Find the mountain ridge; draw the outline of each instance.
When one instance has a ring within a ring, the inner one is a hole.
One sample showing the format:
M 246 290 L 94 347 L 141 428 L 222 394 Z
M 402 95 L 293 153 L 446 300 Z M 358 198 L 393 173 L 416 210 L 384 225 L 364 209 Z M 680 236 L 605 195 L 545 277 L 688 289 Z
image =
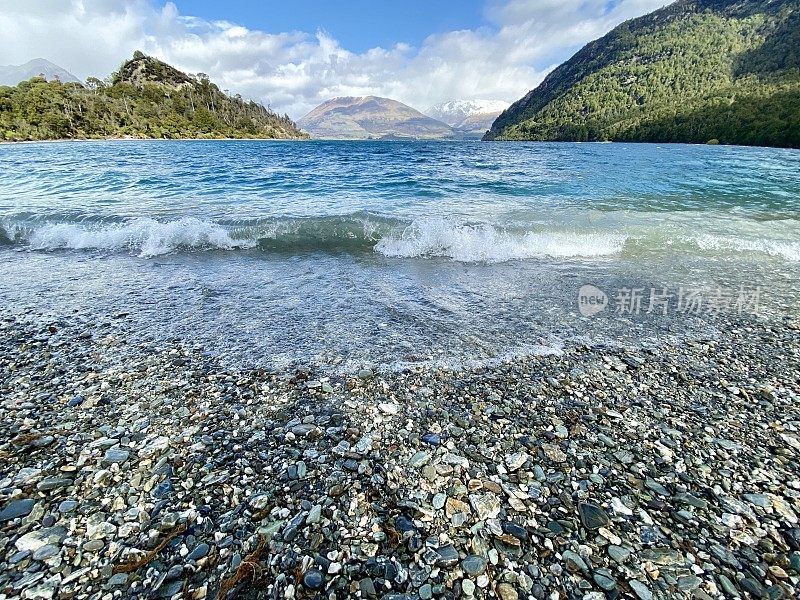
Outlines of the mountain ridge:
M 501 114 L 483 139 L 496 140 L 707 142 L 800 147 L 800 0 L 681 0 L 644 16 L 625 22 L 601 38 L 590 43 L 548 75 L 544 81 Z
M 365 140 L 370 139 L 451 139 L 454 135 L 453 129 L 446 124 L 432 118 L 411 107 L 396 100 L 372 95 L 366 96 L 349 96 L 332 98 L 322 103 L 298 120 L 298 125 L 304 130 L 321 139 Z
M 80 79 L 64 68 L 44 58 L 35 58 L 20 65 L 0 65 L 0 85 L 14 86 L 23 81 L 42 75 L 47 81 L 58 80 L 64 83 L 72 82 L 81 83 Z

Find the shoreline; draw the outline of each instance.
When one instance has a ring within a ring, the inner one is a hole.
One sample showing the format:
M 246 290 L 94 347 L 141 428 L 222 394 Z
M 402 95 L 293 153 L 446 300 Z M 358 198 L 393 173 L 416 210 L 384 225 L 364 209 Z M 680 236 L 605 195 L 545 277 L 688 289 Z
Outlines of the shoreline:
M 274 142 L 350 142 L 359 143 L 374 142 L 463 143 L 487 142 L 501 144 L 608 145 L 642 145 L 707 147 L 709 144 L 682 142 L 633 141 L 571 141 L 563 140 L 555 141 L 525 140 L 483 140 L 479 138 L 463 139 L 395 139 L 391 140 L 373 139 L 313 138 L 191 138 L 145 138 L 123 137 L 110 137 L 104 138 L 30 140 L 12 141 L 0 140 L 0 146 L 7 145 L 11 146 L 18 145 L 93 142 L 207 142 L 211 141 Z M 764 149 L 800 152 L 800 147 L 782 146 L 768 146 L 725 144 L 718 144 L 717 147 L 739 149 Z
M 363 372 L 325 378 L 303 367 L 290 372 L 226 371 L 200 350 L 175 343 L 126 354 L 124 332 L 107 323 L 82 328 L 63 318 L 40 326 L 0 316 L 0 564 L 0 597 L 27 596 L 87 598 L 101 590 L 129 597 L 216 597 L 221 585 L 243 597 L 482 598 L 640 598 L 792 597 L 800 588 L 800 404 L 800 332 L 782 323 L 733 323 L 719 340 L 695 341 L 654 350 L 573 348 L 558 356 L 535 356 L 457 372 L 429 367 L 386 373 Z
M 72 138 L 37 140 L 28 140 L 12 141 L 4 140 L 0 141 L 0 145 L 21 145 L 30 144 L 71 143 L 94 142 L 172 142 L 193 141 L 249 141 L 282 142 L 313 141 L 308 138 L 171 138 L 167 139 L 163 138 L 146 138 L 124 137 L 108 137 L 106 138 L 96 138 L 76 139 Z

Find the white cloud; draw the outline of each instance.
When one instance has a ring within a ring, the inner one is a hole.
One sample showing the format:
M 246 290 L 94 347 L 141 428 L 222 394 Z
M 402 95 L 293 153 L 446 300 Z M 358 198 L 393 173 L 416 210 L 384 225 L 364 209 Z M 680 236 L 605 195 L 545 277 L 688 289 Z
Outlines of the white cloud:
M 566 58 L 570 51 L 608 31 L 619 22 L 661 7 L 667 0 L 620 0 L 610 7 L 607 0 L 488 0 L 485 12 L 487 26 L 472 30 L 453 31 L 431 35 L 417 48 L 400 43 L 389 49 L 377 48 L 353 54 L 325 32 L 267 32 L 248 29 L 244 24 L 205 20 L 189 15 L 181 15 L 173 3 L 155 5 L 143 0 L 0 0 L 0 55 L 7 64 L 18 64 L 35 57 L 47 58 L 82 77 L 108 74 L 138 48 L 187 71 L 208 73 L 220 87 L 266 103 L 297 118 L 321 102 L 333 96 L 372 94 L 391 97 L 423 109 L 442 100 L 479 98 L 514 101 L 536 86 L 554 65 Z

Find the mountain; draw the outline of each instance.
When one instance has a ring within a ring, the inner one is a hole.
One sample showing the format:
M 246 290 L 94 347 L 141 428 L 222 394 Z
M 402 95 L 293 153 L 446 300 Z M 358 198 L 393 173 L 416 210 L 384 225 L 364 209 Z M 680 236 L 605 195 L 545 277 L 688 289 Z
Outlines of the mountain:
M 711 143 L 800 147 L 800 0 L 682 0 L 642 17 L 624 23 L 600 39 L 590 43 L 556 69 L 537 87 L 499 116 L 484 139 L 594 141 L 598 140 Z
M 224 93 L 202 73 L 196 77 L 182 72 L 159 60 L 136 51 L 131 60 L 125 62 L 107 83 L 90 76 L 85 85 L 75 82 L 51 81 L 36 77 L 12 87 L 0 87 L 0 139 L 17 140 L 73 139 L 120 137 L 145 138 L 266 138 L 297 139 L 306 137 L 286 115 L 280 116 L 257 103 Z
M 433 118 L 443 122 L 467 136 L 480 137 L 489 129 L 496 118 L 509 106 L 508 102 L 493 100 L 453 100 L 435 105 L 428 109 L 425 114 Z
M 80 80 L 70 72 L 55 64 L 45 59 L 37 58 L 20 65 L 0 66 L 0 85 L 14 86 L 23 81 L 43 75 L 45 79 L 49 81 L 58 80 L 62 82 L 75 82 L 80 83 Z
M 453 130 L 446 124 L 431 118 L 400 102 L 386 98 L 371 96 L 362 97 L 339 97 L 324 102 L 299 120 L 298 125 L 315 137 L 325 139 L 448 139 L 454 136 Z

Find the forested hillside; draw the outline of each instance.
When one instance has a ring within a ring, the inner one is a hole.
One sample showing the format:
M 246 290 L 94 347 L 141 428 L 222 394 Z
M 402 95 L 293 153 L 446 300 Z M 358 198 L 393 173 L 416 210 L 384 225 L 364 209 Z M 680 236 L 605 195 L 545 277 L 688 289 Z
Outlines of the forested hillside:
M 485 139 L 601 141 L 609 140 L 739 144 L 800 147 L 800 0 L 682 0 L 651 14 L 620 25 L 604 37 L 583 47 L 575 56 L 552 72 L 543 83 L 509 108 L 495 122 Z
M 203 74 L 190 76 L 161 61 L 138 52 L 106 81 L 90 77 L 85 85 L 33 78 L 14 87 L 0 86 L 0 137 L 9 140 L 35 140 L 122 137 L 147 138 L 305 138 L 288 116 L 279 116 L 257 103 L 224 93 Z

